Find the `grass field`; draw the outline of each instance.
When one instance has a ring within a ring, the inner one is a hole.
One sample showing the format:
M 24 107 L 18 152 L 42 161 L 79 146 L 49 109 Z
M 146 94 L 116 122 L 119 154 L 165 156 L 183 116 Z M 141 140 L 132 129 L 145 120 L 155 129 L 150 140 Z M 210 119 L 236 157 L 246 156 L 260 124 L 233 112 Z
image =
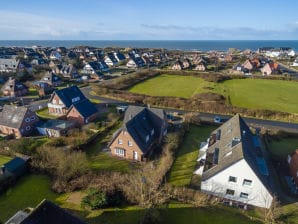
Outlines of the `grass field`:
M 58 117 L 50 114 L 49 115 L 48 108 L 49 107 L 46 107 L 42 109 L 37 111 L 36 112 L 39 117 L 45 119 L 55 119 Z
M 12 159 L 11 157 L 0 155 L 0 167 L 7 162 Z
M 298 113 L 298 105 L 294 96 L 296 96 L 298 91 L 298 83 L 289 81 L 257 79 L 238 79 L 228 80 L 222 83 L 207 82 L 201 78 L 191 76 L 169 75 L 164 74 L 145 81 L 134 86 L 128 91 L 155 96 L 171 96 L 188 98 L 197 93 L 206 92 L 213 92 L 225 95 L 230 101 L 232 105 L 246 108 L 261 109 L 266 109 L 294 113 Z
M 212 130 L 216 128 L 215 126 L 191 126 L 189 131 L 186 135 L 181 147 L 179 148 L 173 165 L 169 177 L 169 182 L 177 186 L 182 186 L 189 185 L 197 162 L 196 161 L 198 157 L 199 148 L 202 141 L 206 141 Z
M 275 140 L 270 142 L 269 144 L 269 148 L 270 154 L 271 152 L 273 156 L 278 158 L 279 159 L 284 161 L 287 157 L 288 155 L 292 153 L 297 149 L 298 149 L 298 139 L 296 138 L 284 138 L 280 140 Z
M 61 196 L 55 193 L 50 190 L 50 180 L 47 176 L 39 175 L 29 175 L 20 179 L 15 186 L 12 187 L 4 193 L 0 195 L 0 221 L 4 222 L 5 221 L 19 210 L 24 209 L 28 207 L 34 207 L 44 199 L 48 199 L 57 202 Z

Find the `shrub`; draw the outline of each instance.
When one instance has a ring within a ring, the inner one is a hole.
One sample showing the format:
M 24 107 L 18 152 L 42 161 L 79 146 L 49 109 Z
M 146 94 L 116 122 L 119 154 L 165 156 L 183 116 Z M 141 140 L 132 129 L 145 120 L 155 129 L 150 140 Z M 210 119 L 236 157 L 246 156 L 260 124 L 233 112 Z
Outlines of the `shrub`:
M 87 193 L 87 194 L 82 200 L 81 204 L 83 207 L 87 207 L 93 210 L 94 209 L 102 208 L 103 207 L 107 205 L 107 200 L 106 195 L 105 193 L 98 190 L 94 188 L 90 188 Z

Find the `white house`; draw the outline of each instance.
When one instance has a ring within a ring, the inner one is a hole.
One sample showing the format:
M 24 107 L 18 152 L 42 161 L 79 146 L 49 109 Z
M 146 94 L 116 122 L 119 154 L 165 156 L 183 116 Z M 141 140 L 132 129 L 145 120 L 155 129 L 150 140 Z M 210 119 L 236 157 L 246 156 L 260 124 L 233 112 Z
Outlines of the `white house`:
M 293 63 L 292 66 L 298 66 L 298 56 Z
M 202 192 L 220 197 L 225 201 L 231 204 L 251 205 L 266 208 L 270 208 L 273 198 L 271 189 L 272 184 L 270 178 L 266 162 L 263 156 L 260 142 L 258 136 L 254 136 L 243 120 L 238 114 L 233 117 L 213 132 L 208 140 L 208 146 L 207 150 L 201 150 L 200 158 L 201 167 L 194 173 L 200 173 L 200 168 L 202 172 L 202 177 L 201 188 Z

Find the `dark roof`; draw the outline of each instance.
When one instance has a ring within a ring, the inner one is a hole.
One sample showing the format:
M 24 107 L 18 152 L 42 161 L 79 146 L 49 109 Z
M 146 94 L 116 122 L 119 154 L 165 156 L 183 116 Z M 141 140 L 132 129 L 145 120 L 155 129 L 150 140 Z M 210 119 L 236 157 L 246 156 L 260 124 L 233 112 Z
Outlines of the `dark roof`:
M 236 115 L 222 125 L 211 134 L 206 159 L 204 170 L 202 176 L 202 180 L 206 180 L 208 179 L 237 162 L 244 159 L 262 182 L 267 188 L 269 190 L 272 185 L 270 181 L 267 166 L 261 150 L 258 137 L 253 135 L 248 127 L 244 121 L 239 115 Z M 217 163 L 213 163 L 214 156 L 217 156 Z M 212 138 L 213 140 L 214 144 L 210 144 Z M 220 136 L 216 136 L 218 132 Z
M 28 89 L 28 87 L 24 85 L 24 84 L 17 80 L 10 77 L 7 81 L 3 86 L 1 89 L 3 91 L 7 90 L 12 91 L 14 92 L 19 90 Z
M 125 54 L 123 54 L 119 52 L 116 53 L 118 59 L 121 60 L 125 60 L 126 59 L 124 55 Z
M 55 74 L 55 73 L 51 71 L 52 72 L 46 72 L 46 73 L 43 77 L 41 81 L 45 81 L 48 82 L 53 83 L 61 81 L 60 77 Z
M 166 116 L 164 110 L 160 109 L 153 108 L 149 108 L 137 106 L 129 106 L 125 113 L 124 123 L 121 129 L 125 131 L 128 131 L 136 143 L 143 152 L 146 153 L 156 138 L 161 135 L 160 131 Z M 154 130 L 154 134 L 152 136 L 151 131 Z M 146 141 L 146 139 L 148 136 L 150 140 Z
M 83 224 L 85 223 L 78 218 L 74 216 L 67 211 L 63 209 L 51 202 L 47 200 L 43 200 L 33 211 L 33 212 L 29 214 L 27 218 L 20 222 L 20 224 Z
M 51 101 L 54 95 L 57 94 L 57 95 L 67 108 L 68 108 L 74 103 L 72 102 L 74 98 L 79 97 L 79 100 L 76 102 L 81 101 L 86 99 L 86 98 L 81 91 L 77 86 L 73 86 L 69 87 L 55 91 L 50 100 Z
M 19 157 L 16 157 L 11 160 L 3 165 L 4 166 L 6 170 L 15 175 L 18 176 L 22 175 L 26 170 L 27 169 L 26 162 L 27 164 L 27 160 L 24 159 Z
M 27 113 L 27 112 L 31 110 L 23 106 L 17 107 L 19 106 L 9 105 L 4 105 L 3 109 L 0 113 L 0 125 L 1 125 L 14 128 L 20 128 Z
M 84 118 L 87 118 L 94 114 L 98 112 L 98 111 L 94 105 L 87 99 L 84 99 L 86 100 L 80 101 L 78 102 L 73 104 L 71 108 L 70 107 L 69 112 L 73 106 Z

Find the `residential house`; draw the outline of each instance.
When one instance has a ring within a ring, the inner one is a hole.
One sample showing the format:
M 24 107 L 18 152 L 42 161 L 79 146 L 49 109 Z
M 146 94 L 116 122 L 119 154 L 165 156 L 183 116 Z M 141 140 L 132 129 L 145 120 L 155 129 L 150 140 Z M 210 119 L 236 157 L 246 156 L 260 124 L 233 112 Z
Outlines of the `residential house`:
M 108 53 L 107 56 L 105 56 L 104 60 L 107 65 L 113 67 L 113 66 L 117 66 L 118 65 L 118 61 L 113 53 Z
M 62 58 L 61 52 L 60 54 L 58 51 L 52 51 L 50 54 L 49 58 L 52 60 L 61 60 Z
M 257 70 L 261 65 L 260 61 L 258 60 L 260 59 L 255 58 L 251 60 L 250 59 L 246 60 L 242 65 L 243 68 L 248 70 L 249 71 Z
M 86 98 L 81 91 L 77 86 L 72 86 L 70 87 L 69 87 L 54 91 L 54 92 L 49 100 L 48 106 L 49 112 L 50 114 L 62 116 L 67 114 L 68 111 L 72 104 L 79 101 L 85 100 Z
M 98 111 L 94 105 L 86 98 L 77 86 L 73 86 L 55 91 L 52 95 L 49 101 L 48 105 L 49 113 L 61 116 L 65 116 L 67 120 L 74 121 L 81 125 L 86 124 L 96 119 L 98 115 Z
M 48 64 L 47 60 L 43 59 L 33 59 L 30 63 L 32 64 L 30 65 L 37 66 L 42 66 L 47 67 L 48 65 Z
M 197 62 L 195 69 L 193 70 L 204 71 L 207 69 L 207 64 L 205 60 L 201 59 Z
M 109 146 L 112 155 L 120 157 L 131 160 L 140 161 L 144 161 L 153 151 L 156 145 L 160 144 L 163 138 L 167 133 L 167 124 L 166 115 L 165 111 L 161 109 L 141 107 L 139 106 L 129 106 L 125 112 L 123 124 L 121 128 L 115 133 L 114 132 L 113 138 Z
M 133 57 L 131 58 L 130 58 L 126 65 L 129 68 L 135 68 L 144 67 L 145 65 L 145 63 L 141 57 Z
M 16 79 L 10 77 L 4 85 L 2 86 L 1 90 L 4 96 L 17 97 L 23 96 L 27 94 L 28 92 L 28 87 L 26 86 L 22 83 Z
M 0 72 L 16 72 L 18 68 L 19 62 L 19 60 L 15 58 L 0 58 Z
M 61 78 L 52 71 L 51 72 L 47 71 L 49 72 L 46 72 L 42 79 L 41 80 L 41 81 L 49 84 L 50 86 L 55 87 L 59 86 L 63 83 L 61 79 Z
M 176 61 L 173 65 L 171 69 L 174 70 L 181 70 L 185 67 L 183 67 L 183 63 L 179 60 L 176 60 Z
M 262 75 L 270 75 L 274 73 L 277 73 L 278 71 L 279 66 L 278 63 L 274 62 L 269 62 L 271 63 L 266 63 L 260 70 L 262 73 Z
M 107 64 L 103 61 L 94 61 L 87 63 L 84 67 L 82 71 L 83 74 L 87 74 L 91 76 L 92 79 L 99 79 L 103 76 L 102 72 L 105 72 L 109 70 L 109 68 Z
M 50 61 L 49 66 L 52 70 L 54 73 L 59 74 L 63 66 L 62 64 L 52 61 Z
M 233 56 L 230 54 L 226 54 L 224 58 L 224 61 L 227 62 L 232 62 L 233 60 Z
M 7 221 L 6 220 L 5 224 L 54 224 L 52 223 L 59 224 L 85 224 L 85 222 L 81 221 L 81 220 L 64 209 L 63 209 L 57 205 L 45 199 L 34 209 L 28 208 L 17 212 L 16 214 Z
M 98 111 L 96 107 L 87 99 L 73 103 L 71 107 L 69 109 L 66 115 L 67 120 L 70 120 L 75 122 L 81 125 L 83 125 L 93 121 L 98 117 Z
M 114 56 L 117 60 L 119 63 L 120 63 L 126 60 L 126 57 L 124 56 L 125 55 L 119 52 L 114 52 Z
M 199 169 L 202 173 L 201 178 L 201 188 L 202 192 L 223 198 L 223 201 L 230 204 L 251 205 L 266 208 L 270 207 L 273 199 L 272 188 L 272 179 L 264 156 L 263 156 L 261 143 L 258 135 L 253 135 L 244 121 L 239 115 L 236 115 L 223 124 L 212 133 L 207 141 L 207 144 L 201 152 L 199 160 L 202 165 Z M 201 173 L 199 171 L 195 173 Z
M 74 79 L 79 77 L 79 75 L 76 68 L 71 64 L 67 64 L 69 65 L 63 65 L 62 69 L 60 70 L 60 74 L 65 78 Z
M 39 133 L 39 134 L 50 137 L 59 137 L 67 135 L 68 131 L 73 128 L 75 127 L 75 123 L 71 121 L 59 120 L 48 120 L 45 122 L 40 122 L 40 123 L 36 125 L 37 130 Z
M 191 67 L 191 63 L 189 59 L 187 58 L 182 61 L 183 65 L 183 69 L 187 69 Z
M 53 93 L 54 89 L 53 86 L 49 85 L 48 82 L 40 81 L 37 81 L 33 82 L 33 84 L 34 88 L 38 90 L 39 96 L 42 97 L 50 94 Z
M 4 105 L 2 110 L 0 113 L 0 132 L 5 135 L 12 135 L 17 138 L 19 138 L 23 136 L 28 136 L 33 132 L 35 128 L 34 126 L 39 120 L 35 113 L 28 108 L 23 106 L 17 107 L 19 106 L 11 105 Z
M 293 63 L 292 66 L 298 66 L 298 56 Z
M 290 185 L 291 187 L 291 191 L 294 193 L 298 194 L 298 150 L 295 151 L 295 152 L 290 155 L 289 154 L 287 160 L 289 167 L 289 168 L 291 179 Z

